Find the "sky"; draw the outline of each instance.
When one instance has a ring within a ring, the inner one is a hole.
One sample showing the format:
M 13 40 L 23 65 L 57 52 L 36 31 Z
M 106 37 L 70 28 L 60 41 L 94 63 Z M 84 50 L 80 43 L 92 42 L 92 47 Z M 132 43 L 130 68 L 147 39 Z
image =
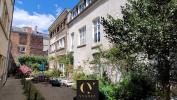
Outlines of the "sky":
M 48 29 L 50 25 L 54 22 L 57 17 L 65 8 L 69 8 L 71 9 L 80 1 L 78 0 L 15 0 L 14 12 L 13 19 L 13 26 L 20 27 L 30 26 L 31 27 L 34 29 L 35 26 L 37 26 L 38 31 L 45 33 L 48 33 Z

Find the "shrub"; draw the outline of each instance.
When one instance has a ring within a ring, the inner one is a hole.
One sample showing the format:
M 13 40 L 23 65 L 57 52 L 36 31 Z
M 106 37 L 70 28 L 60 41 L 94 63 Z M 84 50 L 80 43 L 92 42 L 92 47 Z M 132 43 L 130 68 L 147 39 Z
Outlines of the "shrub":
M 72 77 L 74 81 L 79 80 L 83 80 L 87 79 L 85 74 L 82 72 L 74 72 L 72 76 L 74 77 Z
M 95 74 L 89 74 L 91 75 L 87 75 L 87 79 L 90 80 L 97 80 L 97 75 Z
M 25 56 L 20 56 L 18 59 L 18 60 L 21 65 L 24 64 L 30 67 L 37 67 L 35 66 L 39 67 L 38 63 L 39 64 L 40 64 L 44 63 L 47 67 L 48 64 L 47 59 L 47 57 L 41 56 L 31 56 L 23 55 Z
M 32 84 L 31 81 L 27 81 L 24 79 L 21 80 L 21 82 L 23 86 L 24 92 L 26 94 L 27 97 L 27 100 L 35 100 L 35 98 L 36 98 L 36 100 L 45 100 L 44 97 L 40 94 L 40 92 L 35 88 L 35 86 Z M 36 97 L 35 97 L 36 96 Z
M 50 71 L 45 71 L 46 74 L 50 77 L 60 77 L 61 73 L 61 71 L 57 70 L 54 70 Z
M 127 100 L 141 100 L 153 95 L 154 90 L 155 92 L 155 87 L 151 79 L 145 76 L 140 75 L 136 74 L 131 74 L 127 76 L 117 85 L 117 88 L 116 99 Z
M 32 64 L 31 63 L 31 67 L 34 69 L 32 70 L 39 70 L 40 64 L 36 63 Z
M 117 89 L 116 91 L 116 85 L 112 84 L 106 73 L 104 71 L 103 76 L 103 77 L 99 79 L 99 85 L 100 97 L 98 98 L 102 98 L 99 100 L 116 100 L 116 93 Z

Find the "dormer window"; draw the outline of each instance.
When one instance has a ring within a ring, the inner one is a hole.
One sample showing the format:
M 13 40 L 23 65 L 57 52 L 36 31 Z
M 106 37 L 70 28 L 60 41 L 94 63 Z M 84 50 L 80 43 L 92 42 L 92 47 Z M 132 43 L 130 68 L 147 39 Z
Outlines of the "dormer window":
M 85 3 L 81 3 L 79 7 L 79 11 L 82 12 L 85 8 Z
M 92 3 L 92 0 L 86 0 L 86 4 L 87 6 Z

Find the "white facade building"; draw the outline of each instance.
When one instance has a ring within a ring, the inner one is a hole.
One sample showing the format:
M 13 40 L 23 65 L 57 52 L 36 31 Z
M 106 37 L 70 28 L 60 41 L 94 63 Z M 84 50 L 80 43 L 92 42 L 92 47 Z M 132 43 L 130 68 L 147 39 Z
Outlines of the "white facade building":
M 87 74 L 89 74 L 93 72 L 92 68 L 93 69 L 91 64 L 88 63 L 93 60 L 93 55 L 99 51 L 96 49 L 99 45 L 103 50 L 109 49 L 111 46 L 111 44 L 110 44 L 105 36 L 105 33 L 103 27 L 100 22 L 101 22 L 101 17 L 107 17 L 107 15 L 110 15 L 116 18 L 122 18 L 121 10 L 121 6 L 125 5 L 126 1 L 127 0 L 80 0 L 80 1 L 77 6 L 75 6 L 68 17 L 70 18 L 70 20 L 68 24 L 68 45 L 67 50 L 71 52 L 73 52 L 74 60 L 74 69 L 83 68 L 83 71 Z
M 74 69 L 83 69 L 83 72 L 87 74 L 91 74 L 91 73 L 95 72 L 95 68 L 93 68 L 93 65 L 89 62 L 93 60 L 95 55 L 99 52 L 97 48 L 99 47 L 104 50 L 111 48 L 111 44 L 109 43 L 107 38 L 105 37 L 105 33 L 102 25 L 101 24 L 101 19 L 102 17 L 106 17 L 109 15 L 113 16 L 115 18 L 122 18 L 121 7 L 121 6 L 125 5 L 126 1 L 127 0 L 80 0 L 78 4 L 71 10 L 69 12 L 67 15 L 66 27 L 65 32 L 68 34 L 65 34 L 67 38 L 65 44 L 64 44 L 60 46 L 65 46 L 66 50 L 65 53 L 72 52 L 74 57 Z M 55 25 L 52 25 L 49 29 L 51 37 L 50 40 L 50 45 L 49 56 L 51 57 L 55 57 L 58 55 L 63 55 L 63 53 L 60 53 L 56 54 L 57 47 L 56 44 L 57 34 L 56 29 Z M 111 69 L 106 69 L 108 73 L 112 73 L 110 74 L 112 75 L 118 72 L 110 72 L 113 70 Z M 51 63 L 53 62 L 49 63 L 51 69 L 55 66 L 55 62 Z M 61 20 L 63 19 L 60 14 L 57 20 Z M 62 44 L 62 40 L 58 43 Z M 100 69 L 97 69 L 98 73 L 99 73 Z M 117 78 L 118 75 L 114 76 Z M 60 31 L 58 34 L 61 34 Z M 55 24 L 55 23 L 56 22 L 52 23 Z M 112 79 L 115 80 L 117 79 Z

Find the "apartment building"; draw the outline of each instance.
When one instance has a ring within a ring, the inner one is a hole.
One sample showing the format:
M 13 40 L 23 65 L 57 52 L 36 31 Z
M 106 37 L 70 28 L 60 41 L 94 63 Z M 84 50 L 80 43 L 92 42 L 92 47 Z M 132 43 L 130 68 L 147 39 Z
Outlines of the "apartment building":
M 87 74 L 92 73 L 96 71 L 96 72 L 100 73 L 100 69 L 98 68 L 93 68 L 93 64 L 92 66 L 89 62 L 93 60 L 96 54 L 99 52 L 97 48 L 99 47 L 103 50 L 109 49 L 111 46 L 111 44 L 107 41 L 109 40 L 105 37 L 105 33 L 102 25 L 101 24 L 101 17 L 107 17 L 108 14 L 112 16 L 117 18 L 121 18 L 122 17 L 121 10 L 121 6 L 125 4 L 126 0 L 80 0 L 80 2 L 71 10 L 70 19 L 68 26 L 69 30 L 68 31 L 68 51 L 74 52 L 73 53 L 74 57 L 74 69 L 82 68 L 85 73 Z
M 19 62 L 18 61 L 19 56 L 24 55 L 28 55 L 43 56 L 47 56 L 49 45 L 49 39 L 48 35 L 37 31 L 37 29 L 33 30 L 32 29 L 31 27 L 26 27 L 20 28 L 16 27 L 12 27 L 11 34 L 12 49 L 11 50 L 12 55 L 15 61 L 15 62 Z
M 9 63 L 10 55 L 9 57 L 10 53 L 10 31 L 12 20 L 13 11 L 14 5 L 14 0 L 0 0 L 0 88 L 5 82 L 7 77 L 8 69 L 8 65 L 10 65 Z
M 49 28 L 50 42 L 49 57 L 53 57 L 56 58 L 63 55 L 67 54 L 67 38 L 68 40 L 67 35 L 68 29 L 67 25 L 68 21 L 68 17 L 69 9 L 65 9 L 58 17 Z M 58 60 L 53 60 L 49 62 L 49 68 L 52 69 L 56 69 L 60 70 L 63 74 L 64 77 L 65 69 L 65 65 L 61 63 L 58 62 Z
M 111 48 L 112 44 L 109 43 L 107 38 L 105 37 L 105 33 L 102 25 L 101 24 L 101 17 L 107 17 L 107 15 L 110 15 L 116 18 L 122 18 L 121 7 L 122 6 L 126 3 L 126 0 L 80 0 L 76 6 L 71 10 L 69 12 L 67 16 L 68 18 L 68 22 L 65 22 L 68 28 L 66 28 L 65 35 L 66 36 L 65 41 L 65 53 L 68 52 L 72 52 L 74 57 L 74 68 L 75 70 L 80 69 L 82 69 L 84 73 L 88 74 L 95 73 L 101 73 L 104 71 L 100 69 L 100 65 L 96 65 L 90 64 L 99 52 L 98 48 L 100 48 L 104 50 Z M 57 55 L 62 55 L 62 53 L 60 52 L 56 52 L 57 51 L 57 42 L 55 42 L 59 39 L 56 34 L 60 34 L 62 32 L 57 32 L 57 26 L 54 27 L 56 28 L 50 27 L 49 29 L 51 37 L 50 42 L 50 51 L 49 56 L 56 56 L 56 54 L 57 53 Z M 106 69 L 110 77 L 114 77 L 112 79 L 113 81 L 118 80 L 119 76 L 118 71 L 113 72 L 113 69 L 109 68 Z M 57 20 L 62 20 L 61 16 L 64 14 L 62 13 L 58 18 Z M 53 66 L 55 65 L 51 65 L 51 67 Z M 54 30 L 51 29 L 53 28 Z M 60 47 L 60 42 L 59 45 Z

